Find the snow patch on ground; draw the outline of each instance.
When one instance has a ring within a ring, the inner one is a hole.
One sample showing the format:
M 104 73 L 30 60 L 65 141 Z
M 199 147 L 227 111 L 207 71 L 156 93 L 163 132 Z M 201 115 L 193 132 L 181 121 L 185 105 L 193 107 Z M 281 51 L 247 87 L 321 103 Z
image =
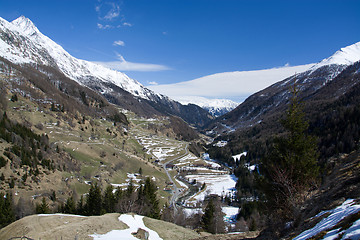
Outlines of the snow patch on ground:
M 118 219 L 129 227 L 128 229 L 120 230 L 113 230 L 105 234 L 97 234 L 89 235 L 89 236 L 94 238 L 94 240 L 116 240 L 120 239 L 125 240 L 137 240 L 139 239 L 132 235 L 132 233 L 136 233 L 140 227 L 141 228 L 149 233 L 149 240 L 162 240 L 158 234 L 158 233 L 146 227 L 143 221 L 144 216 L 134 215 L 122 214 Z
M 305 231 L 293 239 L 295 240 L 303 240 L 308 239 L 320 233 L 321 232 L 332 228 L 343 219 L 347 216 L 356 213 L 360 211 L 360 204 L 355 204 L 354 200 L 348 199 L 340 206 L 332 210 L 324 211 L 316 216 L 320 216 L 326 213 L 330 213 L 330 215 L 322 220 L 314 227 L 310 229 Z M 342 239 L 359 239 L 360 235 L 360 220 L 358 220 L 348 229 L 344 231 L 348 238 L 344 235 Z M 328 240 L 332 239 L 336 239 L 339 235 L 339 229 L 333 230 L 328 232 L 326 236 L 323 238 Z
M 77 215 L 69 214 L 65 214 L 57 213 L 55 214 L 39 214 L 36 216 L 59 216 L 70 217 L 74 217 L 85 218 L 88 216 Z
M 239 211 L 239 208 L 237 207 L 228 206 L 226 207 L 222 207 L 222 211 L 225 215 L 224 218 L 225 222 L 234 223 L 236 222 L 236 218 Z

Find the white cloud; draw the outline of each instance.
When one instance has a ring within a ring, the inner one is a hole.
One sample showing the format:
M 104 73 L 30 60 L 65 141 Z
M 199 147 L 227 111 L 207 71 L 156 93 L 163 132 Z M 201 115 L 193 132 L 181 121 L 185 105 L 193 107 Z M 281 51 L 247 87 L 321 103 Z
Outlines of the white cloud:
M 110 25 L 104 25 L 100 23 L 97 23 L 97 27 L 100 29 L 107 29 L 114 28 Z
M 134 25 L 132 23 L 126 22 L 125 17 L 122 13 L 121 4 L 123 4 L 123 0 L 110 1 L 106 1 L 98 0 L 98 5 L 95 6 L 95 10 L 98 16 L 98 19 L 102 21 L 108 22 L 112 22 L 114 24 L 110 25 L 101 25 L 106 27 L 97 26 L 101 29 L 104 29 L 126 27 L 130 27 Z M 115 21 L 119 21 L 116 24 Z
M 118 41 L 114 41 L 113 45 L 116 46 L 125 46 L 125 42 L 120 40 L 116 40 Z
M 154 81 L 152 81 L 147 83 L 150 85 L 158 85 L 158 83 Z
M 222 98 L 231 99 L 240 102 L 244 101 L 250 95 L 263 89 L 296 73 L 299 73 L 307 70 L 314 64 L 307 64 L 309 65 L 304 65 L 289 67 L 285 67 L 261 70 L 253 71 L 246 71 L 228 72 L 215 74 L 188 81 L 171 84 L 151 85 L 147 87 L 154 91 L 168 96 L 176 100 L 180 100 L 184 95 L 189 96 L 199 96 L 209 98 Z
M 164 65 L 155 64 L 147 63 L 140 63 L 130 62 L 126 61 L 122 55 L 118 54 L 117 54 L 119 61 L 101 62 L 94 62 L 96 63 L 112 69 L 114 70 L 123 71 L 135 71 L 148 72 L 161 71 L 170 70 L 172 69 Z
M 117 4 L 113 2 L 109 2 L 111 3 L 106 3 L 111 6 L 111 7 L 103 18 L 110 21 L 118 17 L 119 17 L 120 13 L 120 6 Z
M 133 27 L 132 26 L 134 25 L 132 24 L 127 22 L 123 22 L 123 26 Z

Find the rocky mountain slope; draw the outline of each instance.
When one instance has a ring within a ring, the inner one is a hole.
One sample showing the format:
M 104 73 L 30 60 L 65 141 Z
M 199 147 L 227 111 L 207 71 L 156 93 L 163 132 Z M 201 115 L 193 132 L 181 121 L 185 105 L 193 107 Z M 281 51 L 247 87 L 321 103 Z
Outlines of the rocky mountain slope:
M 9 23 L 0 17 L 0 56 L 15 64 L 30 66 L 34 68 L 41 66 L 45 66 L 53 68 L 59 71 L 68 78 L 74 80 L 80 84 L 100 93 L 113 103 L 118 104 L 123 108 L 131 110 L 140 115 L 151 117 L 158 115 L 174 115 L 180 117 L 185 121 L 196 126 L 201 126 L 207 123 L 211 117 L 206 111 L 195 105 L 184 106 L 177 102 L 172 100 L 164 95 L 158 94 L 146 88 L 123 73 L 109 69 L 100 65 L 73 57 L 59 45 L 46 36 L 41 33 L 31 21 L 23 16 Z

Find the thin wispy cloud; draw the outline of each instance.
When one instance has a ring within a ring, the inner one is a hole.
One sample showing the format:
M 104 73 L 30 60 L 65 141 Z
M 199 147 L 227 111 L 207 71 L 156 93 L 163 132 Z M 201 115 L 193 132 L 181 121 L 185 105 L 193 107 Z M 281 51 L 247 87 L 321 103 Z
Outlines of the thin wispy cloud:
M 102 21 L 107 23 L 98 23 L 98 28 L 101 29 L 107 29 L 125 27 L 132 27 L 133 25 L 125 20 L 125 16 L 122 13 L 122 11 L 121 6 L 123 2 L 121 1 L 107 1 L 105 2 L 101 0 L 98 0 L 99 4 L 95 6 L 95 10 L 98 14 L 98 18 L 101 22 Z
M 256 92 L 267 87 L 276 82 L 282 79 L 284 79 L 294 74 L 308 70 L 314 64 L 310 64 L 304 65 L 297 66 L 276 68 L 252 71 L 231 72 L 227 72 L 210 75 L 189 81 L 170 84 L 165 84 L 153 85 L 149 84 L 148 88 L 156 92 L 161 93 L 179 101 L 185 96 L 190 97 L 197 97 L 197 96 L 209 98 L 220 98 L 232 99 L 241 102 L 247 97 Z
M 125 42 L 120 40 L 116 40 L 118 41 L 114 41 L 113 46 L 125 46 Z
M 111 21 L 112 20 L 118 17 L 119 17 L 120 13 L 120 6 L 117 4 L 113 2 L 109 3 L 106 4 L 108 4 L 112 7 L 111 8 L 104 17 L 104 19 Z
M 110 25 L 107 25 L 109 24 L 104 25 L 100 23 L 97 23 L 97 27 L 100 29 L 109 29 L 114 27 Z
M 154 81 L 151 81 L 147 83 L 150 85 L 158 85 L 158 83 Z
M 127 22 L 123 22 L 122 26 L 123 24 L 123 26 L 132 27 L 134 25 L 132 24 Z
M 126 61 L 124 57 L 122 55 L 118 54 L 117 55 L 118 61 L 100 62 L 94 62 L 96 63 L 112 69 L 114 70 L 123 71 L 132 71 L 147 72 L 151 72 L 162 71 L 171 70 L 171 68 L 167 66 L 158 64 L 146 63 L 139 63 Z

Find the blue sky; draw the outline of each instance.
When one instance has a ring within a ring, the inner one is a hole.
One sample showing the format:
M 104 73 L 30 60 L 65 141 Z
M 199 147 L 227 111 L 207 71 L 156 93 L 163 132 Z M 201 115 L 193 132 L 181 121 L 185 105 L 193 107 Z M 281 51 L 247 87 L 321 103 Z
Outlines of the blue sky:
M 311 0 L 288 0 L 284 1 L 254 0 L 111 0 L 0 0 L 0 16 L 10 22 L 21 15 L 31 18 L 40 31 L 64 47 L 69 53 L 78 58 L 93 61 L 111 63 L 113 67 L 122 70 L 126 67 L 132 71 L 123 71 L 128 75 L 146 85 L 151 83 L 166 84 L 190 80 L 207 75 L 221 72 L 255 70 L 279 67 L 288 64 L 292 66 L 317 62 L 333 54 L 336 50 L 360 41 L 360 0 Z

